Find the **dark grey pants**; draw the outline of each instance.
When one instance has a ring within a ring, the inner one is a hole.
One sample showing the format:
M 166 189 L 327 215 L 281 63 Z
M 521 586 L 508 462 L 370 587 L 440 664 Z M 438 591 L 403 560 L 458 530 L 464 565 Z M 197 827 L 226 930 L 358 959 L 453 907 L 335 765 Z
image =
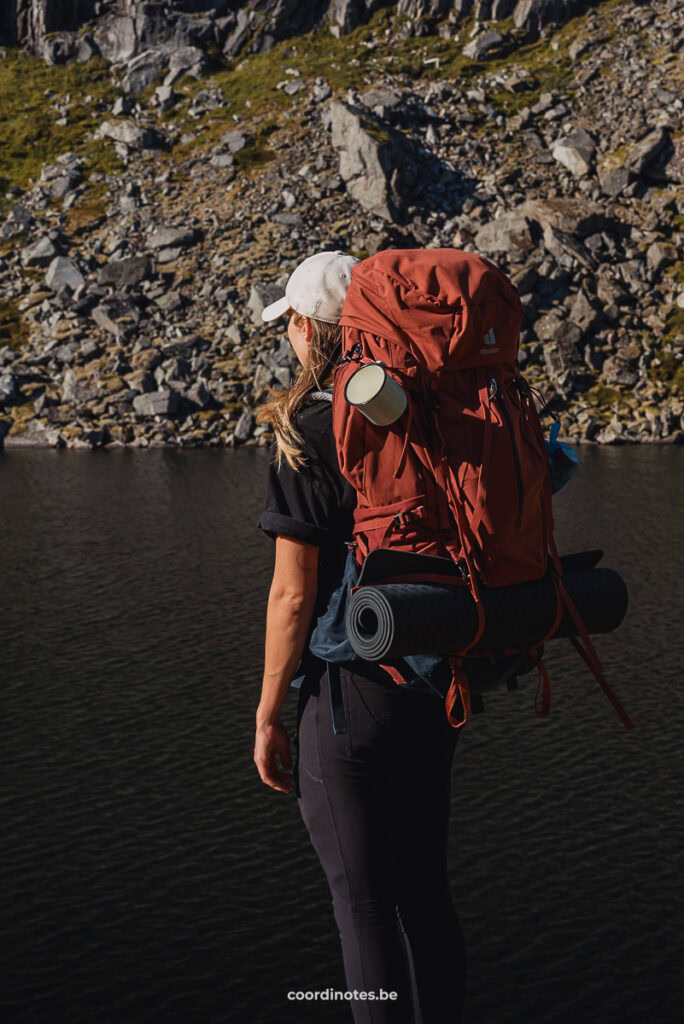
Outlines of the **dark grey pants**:
M 301 814 L 328 881 L 335 919 L 340 933 L 347 989 L 375 993 L 376 999 L 350 1001 L 355 1024 L 457 1024 L 462 1018 L 466 976 L 465 948 L 449 885 L 447 863 L 451 766 L 460 731 L 448 725 L 443 702 L 431 694 L 407 690 L 380 673 L 375 680 L 341 668 L 340 681 L 348 732 L 333 734 L 328 676 L 304 682 L 299 695 L 294 777 Z M 380 1001 L 380 990 L 397 992 L 396 1000 Z

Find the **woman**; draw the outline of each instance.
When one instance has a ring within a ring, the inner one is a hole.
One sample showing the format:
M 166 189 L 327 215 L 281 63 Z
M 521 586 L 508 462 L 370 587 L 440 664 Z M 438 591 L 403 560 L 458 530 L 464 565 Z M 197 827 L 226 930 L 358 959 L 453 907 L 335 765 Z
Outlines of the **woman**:
M 328 881 L 341 940 L 347 989 L 358 994 L 350 1002 L 355 1024 L 441 1024 L 461 1021 L 465 987 L 466 962 L 464 945 L 449 886 L 447 864 L 451 764 L 460 731 L 449 726 L 442 701 L 431 691 L 398 686 L 380 666 L 358 660 L 340 666 L 339 678 L 347 730 L 333 729 L 334 705 L 327 666 L 308 649 L 312 630 L 341 579 L 352 532 L 355 491 L 340 473 L 334 442 L 329 388 L 341 340 L 340 316 L 356 259 L 338 251 L 318 253 L 299 264 L 287 282 L 284 296 L 263 311 L 264 321 L 288 314 L 288 337 L 302 366 L 289 390 L 275 394 L 258 412 L 259 421 L 272 423 L 275 436 L 269 468 L 267 500 L 258 526 L 275 539 L 275 567 L 268 601 L 262 694 L 256 714 L 255 761 L 263 782 L 281 792 L 296 792 L 300 811 Z M 279 715 L 289 684 L 299 687 L 296 758 L 293 770 L 288 737 Z

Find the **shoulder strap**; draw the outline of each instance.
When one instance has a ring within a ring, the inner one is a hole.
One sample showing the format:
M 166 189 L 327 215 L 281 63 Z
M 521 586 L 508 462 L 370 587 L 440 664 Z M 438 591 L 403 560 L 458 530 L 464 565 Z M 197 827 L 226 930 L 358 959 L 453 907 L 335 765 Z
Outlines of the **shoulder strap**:
M 307 396 L 309 400 L 323 400 L 327 401 L 332 402 L 332 388 L 328 388 L 323 391 L 316 391 L 310 392 L 308 396 Z

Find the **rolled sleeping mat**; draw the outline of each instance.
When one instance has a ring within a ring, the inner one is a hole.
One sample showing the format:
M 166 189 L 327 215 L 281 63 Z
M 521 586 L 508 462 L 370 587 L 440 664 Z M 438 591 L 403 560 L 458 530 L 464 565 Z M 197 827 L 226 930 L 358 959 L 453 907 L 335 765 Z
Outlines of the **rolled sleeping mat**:
M 361 586 L 350 598 L 346 616 L 346 628 L 351 645 L 359 656 L 371 662 L 410 655 L 455 653 L 467 647 L 476 634 L 478 618 L 474 601 L 467 586 L 432 584 L 403 583 Z M 542 641 L 552 628 L 556 613 L 556 595 L 551 576 L 542 579 L 500 588 L 481 587 L 480 592 L 485 614 L 485 630 L 476 650 L 523 649 Z M 603 568 L 578 568 L 564 572 L 563 583 L 590 634 L 608 633 L 618 628 L 626 614 L 628 599 L 625 583 L 617 572 Z M 566 609 L 555 637 L 575 636 L 577 631 Z

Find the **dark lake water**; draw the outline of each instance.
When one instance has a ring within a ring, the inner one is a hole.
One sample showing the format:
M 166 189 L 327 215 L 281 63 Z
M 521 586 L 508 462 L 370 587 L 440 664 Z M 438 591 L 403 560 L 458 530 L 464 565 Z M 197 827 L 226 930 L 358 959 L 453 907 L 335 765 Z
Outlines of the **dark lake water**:
M 265 610 L 274 547 L 254 526 L 263 501 L 266 450 L 14 451 L 0 453 L 2 768 L 3 1019 L 14 1024 L 182 1024 L 350 1022 L 348 1006 L 287 1003 L 287 989 L 345 988 L 329 892 L 294 799 L 263 786 L 252 763 L 252 723 L 259 692 Z M 555 502 L 560 551 L 603 547 L 605 564 L 622 570 L 630 588 L 630 612 L 619 632 L 596 643 L 613 683 L 637 727 L 629 734 L 575 653 L 560 640 L 548 646 L 553 689 L 551 718 L 536 719 L 532 676 L 516 691 L 488 695 L 486 713 L 471 719 L 457 748 L 453 769 L 450 863 L 452 886 L 470 957 L 466 1024 L 679 1024 L 684 996 L 681 957 L 684 892 L 682 632 L 681 611 L 683 453 L 670 447 L 581 451 L 581 470 Z M 293 692 L 284 711 L 291 732 L 296 716 Z

